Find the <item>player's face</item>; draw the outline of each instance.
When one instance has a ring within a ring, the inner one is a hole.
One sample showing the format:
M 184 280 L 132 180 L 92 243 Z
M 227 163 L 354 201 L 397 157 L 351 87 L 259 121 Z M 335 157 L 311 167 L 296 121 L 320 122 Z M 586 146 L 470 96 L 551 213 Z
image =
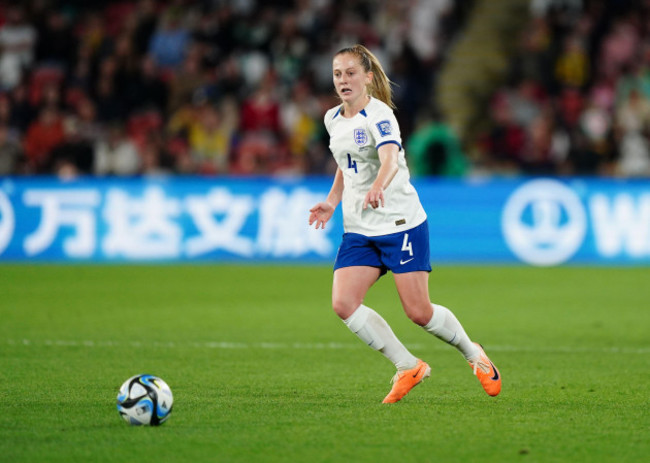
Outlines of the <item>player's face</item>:
M 366 86 L 372 82 L 372 72 L 366 72 L 355 55 L 348 53 L 343 53 L 334 57 L 333 62 L 333 82 L 337 93 L 344 103 L 352 104 L 362 98 L 367 96 L 367 91 Z

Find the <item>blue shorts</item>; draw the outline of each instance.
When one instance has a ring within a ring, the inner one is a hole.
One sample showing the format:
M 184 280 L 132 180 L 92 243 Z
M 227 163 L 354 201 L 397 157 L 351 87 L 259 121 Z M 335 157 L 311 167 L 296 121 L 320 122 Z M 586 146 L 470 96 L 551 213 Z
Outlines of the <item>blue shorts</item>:
M 380 268 L 382 276 L 390 269 L 393 273 L 405 273 L 417 271 L 431 272 L 428 225 L 426 219 L 422 224 L 409 230 L 397 233 L 379 236 L 367 236 L 355 233 L 344 233 L 334 264 L 334 269 L 353 266 L 368 266 Z

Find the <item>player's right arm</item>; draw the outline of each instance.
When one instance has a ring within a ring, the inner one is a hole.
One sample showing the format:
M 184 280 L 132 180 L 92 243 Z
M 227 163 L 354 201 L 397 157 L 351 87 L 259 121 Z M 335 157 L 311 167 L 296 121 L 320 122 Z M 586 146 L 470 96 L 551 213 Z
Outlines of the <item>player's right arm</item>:
M 326 224 L 332 216 L 337 206 L 341 202 L 344 186 L 343 179 L 343 175 L 339 167 L 337 169 L 333 183 L 329 193 L 325 201 L 317 204 L 310 209 L 309 225 L 316 223 L 315 227 L 316 229 L 320 228 L 324 229 Z
M 373 208 L 384 207 L 384 190 L 388 187 L 398 171 L 398 155 L 399 145 L 391 143 L 387 143 L 382 145 L 378 150 L 378 154 L 381 165 L 376 178 L 365 197 L 362 209 L 366 209 L 369 205 Z

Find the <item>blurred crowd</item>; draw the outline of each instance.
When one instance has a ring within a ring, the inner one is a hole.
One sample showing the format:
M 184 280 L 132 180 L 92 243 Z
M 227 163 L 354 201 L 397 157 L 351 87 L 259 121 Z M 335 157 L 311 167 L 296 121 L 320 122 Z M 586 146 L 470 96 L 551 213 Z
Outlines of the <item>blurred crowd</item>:
M 78 175 L 111 175 L 128 176 L 172 173 L 216 175 L 293 174 L 332 173 L 334 168 L 322 122 L 324 112 L 337 103 L 331 80 L 331 59 L 336 50 L 359 41 L 376 53 L 394 82 L 403 138 L 407 139 L 431 100 L 433 83 L 445 49 L 459 27 L 471 2 L 448 0 L 371 1 L 355 0 L 134 0 L 126 1 L 70 0 L 26 0 L 0 3 L 0 175 L 53 174 L 68 178 Z
M 34 174 L 124 176 L 174 173 L 214 175 L 299 174 L 331 174 L 335 168 L 322 122 L 324 111 L 338 103 L 331 82 L 331 58 L 339 48 L 361 42 L 378 55 L 394 83 L 398 118 L 414 174 L 465 175 L 474 171 L 509 174 L 650 176 L 650 0 L 533 0 L 504 85 L 496 90 L 485 109 L 488 128 L 474 140 L 459 140 L 436 112 L 435 79 L 474 2 L 466 0 L 277 0 L 269 3 L 263 0 L 25 0 L 0 3 L 0 175 Z M 470 166 L 463 150 L 472 151 Z
M 519 48 L 513 60 L 508 82 L 493 95 L 489 109 L 490 127 L 479 139 L 480 163 L 490 172 L 563 175 L 650 176 L 650 0 L 532 0 L 532 15 L 518 43 Z

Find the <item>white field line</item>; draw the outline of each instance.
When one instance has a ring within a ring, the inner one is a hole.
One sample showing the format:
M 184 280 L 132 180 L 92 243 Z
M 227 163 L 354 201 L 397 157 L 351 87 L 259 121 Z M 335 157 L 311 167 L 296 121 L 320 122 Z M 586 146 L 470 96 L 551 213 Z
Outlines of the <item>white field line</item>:
M 217 341 L 197 342 L 131 341 L 126 342 L 114 341 L 74 340 L 60 340 L 6 339 L 4 343 L 11 346 L 62 347 L 108 348 L 112 347 L 175 348 L 222 349 L 278 349 L 301 350 L 324 350 L 357 349 L 365 346 L 360 342 L 340 343 L 335 342 L 325 343 L 300 343 L 259 342 L 253 343 Z M 650 354 L 650 347 L 633 348 L 629 347 L 589 347 L 567 346 L 537 347 L 498 345 L 486 345 L 486 349 L 490 352 L 494 352 L 580 354 Z M 407 344 L 408 348 L 414 350 L 440 350 L 447 349 L 451 347 L 441 343 L 433 342 L 429 344 Z

